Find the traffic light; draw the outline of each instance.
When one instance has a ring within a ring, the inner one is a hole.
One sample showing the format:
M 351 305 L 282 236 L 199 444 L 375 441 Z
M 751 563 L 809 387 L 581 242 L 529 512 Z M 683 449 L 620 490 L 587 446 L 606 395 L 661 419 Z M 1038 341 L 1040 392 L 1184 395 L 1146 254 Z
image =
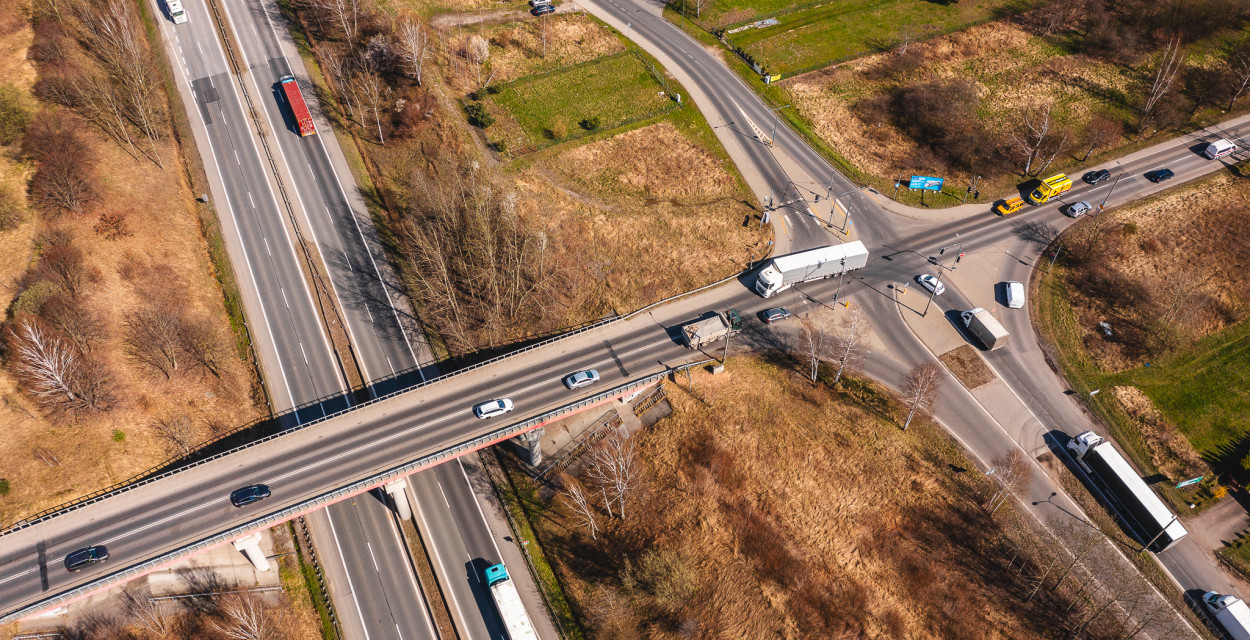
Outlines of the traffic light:
M 956 263 L 959 263 L 964 255 L 965 255 L 964 252 L 961 252 L 958 256 L 956 260 Z
M 944 254 L 945 248 L 941 248 L 943 249 L 940 249 L 939 254 L 940 255 Z

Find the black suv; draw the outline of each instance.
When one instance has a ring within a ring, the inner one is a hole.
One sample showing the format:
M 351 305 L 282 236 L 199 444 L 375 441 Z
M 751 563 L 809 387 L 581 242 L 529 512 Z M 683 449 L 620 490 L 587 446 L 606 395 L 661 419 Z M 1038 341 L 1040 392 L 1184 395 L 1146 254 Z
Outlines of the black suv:
M 236 507 L 242 507 L 264 499 L 270 497 L 271 493 L 269 488 L 265 485 L 261 484 L 257 484 L 238 489 L 231 493 L 230 498 L 232 504 Z
M 1167 168 L 1163 168 L 1145 173 L 1145 177 L 1152 182 L 1157 183 L 1170 179 L 1175 175 L 1173 171 Z
M 76 572 L 86 567 L 107 561 L 109 555 L 107 547 L 102 545 L 97 545 L 77 550 L 72 552 L 65 557 L 65 565 L 68 571 L 72 572 Z

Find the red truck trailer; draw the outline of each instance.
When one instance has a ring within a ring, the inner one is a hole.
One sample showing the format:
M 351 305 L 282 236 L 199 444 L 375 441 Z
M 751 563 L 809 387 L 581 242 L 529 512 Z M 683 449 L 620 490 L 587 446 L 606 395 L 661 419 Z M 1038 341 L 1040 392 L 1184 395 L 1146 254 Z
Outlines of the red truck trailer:
M 297 123 L 301 137 L 316 134 L 314 122 L 296 81 L 292 76 L 287 76 L 281 80 L 283 91 Z

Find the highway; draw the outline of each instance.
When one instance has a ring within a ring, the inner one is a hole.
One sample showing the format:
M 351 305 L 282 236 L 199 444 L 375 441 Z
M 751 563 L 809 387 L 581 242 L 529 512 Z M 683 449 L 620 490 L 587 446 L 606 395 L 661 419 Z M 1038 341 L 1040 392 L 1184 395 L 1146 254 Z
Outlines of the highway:
M 558 383 L 561 375 L 584 368 L 599 368 L 602 388 L 702 356 L 676 344 L 674 327 L 706 310 L 735 306 L 749 314 L 788 300 L 793 306 L 831 299 L 837 280 L 812 283 L 767 302 L 749 291 L 743 282 L 735 282 L 416 389 L 266 443 L 0 537 L 0 609 L 8 615 L 43 598 L 200 539 L 417 458 L 448 443 L 461 442 L 501 425 L 475 419 L 468 410 L 476 402 L 507 395 L 517 403 L 516 420 L 540 413 L 594 391 L 568 392 Z M 888 353 L 875 353 L 865 371 L 892 386 L 912 363 L 933 359 L 901 323 L 889 286 L 932 268 L 927 259 L 958 231 L 968 251 L 991 250 L 1019 239 L 1019 223 L 1044 222 L 1059 227 L 1068 222 L 1055 205 L 1030 208 L 1006 220 L 987 214 L 945 224 L 925 224 L 884 213 L 864 194 L 854 208 L 859 236 L 868 244 L 873 257 L 843 294 L 869 310 Z M 1046 412 L 1045 421 L 1072 434 L 1075 415 L 1087 423 L 1077 404 L 1052 388 L 1059 384 L 1028 348 L 1014 351 L 1032 332 L 1025 325 L 1008 351 L 989 353 L 989 361 L 1019 393 L 1041 378 L 1051 378 L 1052 387 L 1040 386 L 1028 404 Z M 721 66 L 701 48 L 674 37 L 673 51 L 703 65 L 710 78 L 705 85 L 680 77 L 682 66 L 671 67 L 711 120 L 765 122 L 758 98 L 734 97 L 739 80 L 719 82 L 712 73 Z M 937 416 L 977 457 L 999 454 L 1015 445 L 999 424 L 955 385 L 946 385 Z M 759 145 L 755 134 L 739 134 L 731 145 L 759 160 L 760 168 L 742 167 L 749 183 L 771 185 L 781 167 L 773 154 L 779 148 L 802 159 L 806 147 L 780 126 L 776 147 Z M 1181 138 L 1142 160 L 1168 164 L 1179 174 L 1174 183 L 1221 168 L 1219 163 L 1193 161 L 1192 140 Z M 108 543 L 113 556 L 107 565 L 70 575 L 58 564 L 65 554 L 83 545 Z M 225 499 L 229 487 L 260 481 L 273 486 L 274 498 L 242 510 L 231 509 Z M 1203 587 L 1210 558 L 1173 573 L 1188 586 Z M 793 247 L 799 248 L 819 240 L 816 227 L 795 214 Z M 1116 188 L 1117 200 L 1139 197 L 1148 184 L 1124 179 Z M 699 86 L 717 86 L 713 100 L 726 109 L 717 113 L 699 101 Z M 620 8 L 633 21 L 626 33 L 645 39 L 650 22 Z M 1030 488 L 1034 495 L 1050 494 L 1042 478 Z M 746 336 L 765 329 L 753 320 Z M 1162 554 L 1170 569 L 1179 554 Z M 953 285 L 946 302 L 960 303 Z M 1249 129 L 1242 124 L 1232 135 L 1239 136 Z M 826 175 L 837 176 L 826 164 Z

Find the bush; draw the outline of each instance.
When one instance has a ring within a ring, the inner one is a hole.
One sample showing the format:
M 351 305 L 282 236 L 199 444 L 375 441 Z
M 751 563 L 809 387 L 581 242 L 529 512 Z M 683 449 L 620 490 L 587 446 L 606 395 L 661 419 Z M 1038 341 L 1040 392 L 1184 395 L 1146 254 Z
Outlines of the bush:
M 466 106 L 465 110 L 468 116 L 468 122 L 472 125 L 484 130 L 494 124 L 495 120 L 483 104 L 475 102 Z
M 600 118 L 596 116 L 582 120 L 579 124 L 580 127 L 588 131 L 594 131 L 600 129 Z
M 497 85 L 491 85 L 487 87 L 486 86 L 485 90 L 487 94 L 494 95 L 498 94 L 501 90 L 501 87 Z
M 496 152 L 501 154 L 506 153 L 507 149 L 507 142 L 503 140 L 499 140 L 492 143 L 492 147 Z
M 560 140 L 568 136 L 567 128 L 563 121 L 556 120 L 552 122 L 548 128 L 543 131 L 545 137 L 552 140 Z
M 31 119 L 32 115 L 27 98 L 20 89 L 10 84 L 2 84 L 0 88 L 0 144 L 7 145 L 16 141 L 24 135 Z
M 125 441 L 126 437 L 125 433 L 120 429 L 114 429 L 112 435 L 113 441 L 117 442 L 121 442 Z
M 126 221 L 124 214 L 120 212 L 106 212 L 101 214 L 97 223 L 93 228 L 96 234 L 101 236 L 108 240 L 116 240 L 121 238 L 130 236 L 131 232 Z
M 10 481 L 4 478 L 0 478 L 0 497 L 6 496 L 10 493 L 11 489 Z
M 24 219 L 26 209 L 24 197 L 16 190 L 5 185 L 0 185 L 0 231 L 13 229 Z

